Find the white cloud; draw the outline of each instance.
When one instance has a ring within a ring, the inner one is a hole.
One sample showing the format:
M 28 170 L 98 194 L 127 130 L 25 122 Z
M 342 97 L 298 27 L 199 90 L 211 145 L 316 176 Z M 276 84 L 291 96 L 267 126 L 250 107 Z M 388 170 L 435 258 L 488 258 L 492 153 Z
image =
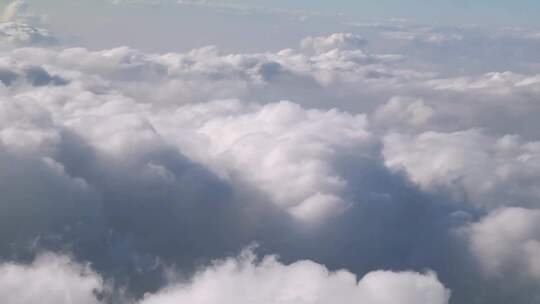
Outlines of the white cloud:
M 120 296 L 114 300 L 118 303 L 159 304 L 186 303 L 200 304 L 211 303 L 243 303 L 258 304 L 288 303 L 323 304 L 337 302 L 341 303 L 392 304 L 397 302 L 405 304 L 447 304 L 450 298 L 450 291 L 441 284 L 433 272 L 426 273 L 378 271 L 369 273 L 360 280 L 352 273 L 346 270 L 331 272 L 323 265 L 306 260 L 287 265 L 280 262 L 276 256 L 266 256 L 260 260 L 249 250 L 245 250 L 239 257 L 213 261 L 211 265 L 200 270 L 188 282 L 182 283 L 173 282 L 154 293 L 145 295 L 140 301 L 131 300 Z M 109 291 L 103 279 L 87 265 L 75 262 L 67 256 L 45 253 L 38 256 L 33 263 L 27 265 L 14 263 L 0 263 L 0 296 L 5 303 L 12 304 L 42 303 L 47 304 L 103 304 L 109 296 Z
M 240 178 L 268 194 L 275 203 L 296 217 L 307 222 L 317 221 L 344 211 L 351 204 L 346 197 L 347 182 L 334 167 L 341 157 L 354 153 L 361 157 L 377 158 L 376 148 L 367 129 L 368 125 L 364 115 L 352 115 L 336 110 L 307 110 L 291 102 L 270 103 L 266 105 L 253 104 L 230 100 L 180 106 L 172 110 L 162 110 L 158 107 L 138 103 L 130 98 L 115 94 L 96 94 L 79 90 L 80 83 L 73 83 L 63 87 L 42 89 L 31 94 L 20 94 L 17 99 L 8 103 L 15 105 L 28 102 L 30 108 L 39 106 L 45 116 L 52 120 L 16 128 L 9 122 L 1 132 L 0 138 L 7 148 L 21 153 L 25 151 L 52 151 L 60 143 L 59 132 L 64 128 L 83 137 L 92 147 L 114 159 L 125 159 L 171 146 L 177 147 L 178 151 L 206 165 L 225 178 Z M 33 117 L 23 110 L 18 116 Z
M 342 197 L 348 184 L 333 167 L 334 162 L 343 155 L 350 153 L 362 154 L 376 158 L 372 151 L 373 147 L 365 117 L 361 115 L 351 115 L 335 110 L 326 111 L 306 110 L 296 104 L 289 102 L 274 103 L 263 106 L 244 104 L 234 101 L 223 101 L 205 104 L 185 106 L 177 109 L 175 115 L 157 115 L 152 120 L 157 129 L 167 138 L 176 138 L 176 142 L 187 155 L 206 164 L 220 173 L 233 176 L 237 175 L 268 193 L 276 203 L 300 219 L 308 221 L 315 221 L 344 211 L 349 203 Z M 190 128 L 194 138 L 189 141 L 182 140 Z M 198 143 L 195 147 L 191 144 L 194 140 Z
M 309 261 L 301 261 L 288 265 L 281 264 L 274 256 L 266 257 L 258 263 L 250 252 L 246 252 L 238 258 L 223 260 L 197 274 L 190 283 L 173 284 L 156 294 L 147 295 L 141 304 L 166 304 L 179 303 L 208 304 L 213 303 L 288 304 L 316 304 L 339 303 L 391 304 L 395 303 L 410 304 L 447 304 L 451 293 L 437 280 L 433 273 L 422 274 L 409 272 L 399 273 L 380 271 L 370 273 L 358 281 L 355 275 L 345 270 L 331 272 L 322 265 Z
M 517 208 L 502 208 L 494 211 L 477 222 L 462 230 L 462 234 L 466 239 L 472 252 L 487 275 L 500 278 L 514 276 L 528 277 L 540 281 L 540 264 L 538 260 L 540 252 L 540 210 Z
M 370 92 L 382 90 L 396 89 L 406 83 L 429 79 L 434 75 L 392 67 L 404 60 L 403 56 L 387 54 L 380 55 L 367 53 L 358 49 L 349 50 L 344 45 L 345 49 L 335 48 L 326 52 L 314 54 L 308 54 L 291 50 L 284 50 L 276 53 L 234 54 L 224 54 L 214 47 L 201 48 L 185 53 L 149 54 L 125 47 L 95 52 L 80 48 L 67 49 L 60 51 L 37 49 L 21 49 L 9 54 L 13 58 L 32 62 L 36 65 L 50 64 L 70 70 L 83 72 L 85 76 L 95 76 L 104 81 L 111 81 L 110 85 L 126 94 L 151 103 L 172 103 L 201 102 L 219 99 L 236 98 L 261 101 L 285 99 L 304 94 L 303 98 L 313 99 L 313 103 L 324 104 L 331 107 L 333 93 L 343 91 L 346 96 L 352 95 L 365 96 Z
M 363 48 L 367 44 L 367 40 L 360 36 L 349 33 L 335 33 L 329 36 L 311 37 L 311 36 L 303 39 L 301 42 L 301 46 L 304 50 L 309 51 L 313 51 L 316 53 L 325 53 L 334 49 L 349 50 L 354 50 Z
M 425 132 L 414 136 L 395 133 L 388 135 L 385 139 L 384 153 L 387 166 L 396 169 L 405 169 L 412 179 L 426 190 L 438 191 L 442 188 L 449 189 L 456 195 L 457 200 L 469 200 L 472 204 L 492 208 L 509 205 L 531 205 L 540 198 L 540 189 L 537 185 L 540 178 L 540 144 L 536 142 L 524 142 L 517 136 L 506 136 L 499 138 L 487 136 L 481 130 L 471 130 L 448 133 L 434 132 Z
M 41 89 L 27 91 L 22 87 L 16 102 L 30 103 L 45 111 L 59 128 L 65 128 L 85 138 L 92 146 L 116 159 L 165 146 L 176 146 L 184 154 L 206 165 L 222 176 L 244 180 L 270 196 L 271 200 L 297 218 L 307 222 L 316 222 L 329 216 L 340 214 L 352 203 L 347 197 L 348 183 L 334 167 L 346 154 L 378 159 L 376 143 L 372 140 L 365 115 L 353 115 L 337 110 L 309 110 L 291 102 L 269 103 L 265 105 L 230 100 L 201 103 L 188 97 L 184 105 L 166 104 L 160 96 L 154 96 L 158 87 L 172 89 L 170 99 L 186 86 L 197 94 L 220 95 L 219 90 L 233 90 L 231 94 L 238 94 L 230 84 L 238 83 L 240 92 L 265 83 L 265 73 L 276 73 L 260 71 L 264 65 L 279 61 L 280 55 L 239 55 L 219 56 L 211 49 L 196 50 L 188 54 L 168 54 L 160 56 L 138 52 L 125 48 L 92 53 L 84 49 L 48 50 L 27 49 L 18 51 L 14 56 L 21 62 L 41 63 L 48 62 L 50 70 L 67 79 L 63 87 L 45 86 Z M 17 66 L 8 64 L 6 68 L 17 72 Z M 295 60 L 296 54 L 282 60 Z M 217 84 L 207 79 L 217 77 Z M 206 85 L 219 86 L 203 90 Z M 335 61 L 348 60 L 337 57 Z
M 458 225 L 483 212 L 512 205 L 533 207 L 540 197 L 540 148 L 537 127 L 539 76 L 515 72 L 449 75 L 430 72 L 428 63 L 411 61 L 407 56 L 369 53 L 364 37 L 350 32 L 304 38 L 299 49 L 257 53 L 223 53 L 218 47 L 205 47 L 182 53 L 155 54 L 124 47 L 98 51 L 81 48 L 17 48 L 0 52 L 0 184 L 6 204 L 0 206 L 10 221 L 0 221 L 0 254 L 38 237 L 39 243 L 72 246 L 79 256 L 97 243 L 103 246 L 88 254 L 106 275 L 129 277 L 143 292 L 162 283 L 150 275 L 160 271 L 164 260 L 188 269 L 200 259 L 212 259 L 260 238 L 292 255 L 312 254 L 314 260 L 352 266 L 356 272 L 380 268 L 421 270 L 427 265 L 447 270 L 437 249 L 423 250 L 433 243 L 447 245 L 445 219 L 455 220 Z M 348 271 L 330 272 L 322 265 L 304 261 L 287 266 L 270 257 L 258 264 L 251 258 L 226 260 L 201 272 L 191 283 L 174 284 L 145 299 L 149 303 L 199 299 L 204 304 L 218 296 L 226 300 L 247 301 L 238 290 L 255 290 L 252 303 L 270 303 L 275 299 L 297 303 L 361 302 L 377 304 L 398 303 L 446 303 L 448 294 L 433 274 L 373 272 L 359 281 Z M 470 245 L 486 273 L 501 273 L 517 264 L 529 277 L 538 277 L 536 221 L 535 211 L 512 211 L 504 208 L 468 228 Z M 17 21 L 17 13 L 8 13 L 10 22 L 0 26 L 13 45 L 34 45 L 51 34 Z M 427 30 L 406 34 L 404 38 L 437 44 L 464 43 L 460 37 Z M 421 189 L 441 198 L 440 202 L 408 184 L 404 176 L 390 174 L 384 164 L 393 171 L 403 170 Z M 515 219 L 529 225 L 506 232 L 497 230 Z M 467 214 L 445 204 L 451 200 L 468 203 Z M 461 278 L 460 270 L 440 276 L 455 284 Z M 426 241 L 415 233 L 425 228 L 436 241 Z M 18 240 L 18 224 L 22 222 L 27 228 Z M 388 31 L 408 33 L 407 27 L 396 27 Z M 361 251 L 371 258 L 356 260 Z M 42 264 L 15 268 L 34 269 Z M 215 278 L 230 277 L 230 283 Z
M 423 126 L 431 120 L 435 114 L 435 110 L 429 106 L 422 100 L 413 100 L 406 98 L 398 97 L 394 97 L 385 104 L 376 109 L 373 115 L 373 119 L 376 123 L 392 127 L 399 127 L 403 124 L 414 127 L 419 127 Z
M 55 304 L 98 304 L 102 302 L 97 299 L 98 294 L 104 289 L 103 282 L 99 275 L 92 271 L 86 266 L 73 262 L 67 257 L 48 253 L 40 255 L 31 265 L 24 265 L 12 263 L 4 263 L 0 264 L 0 297 L 3 303 L 10 304 L 27 304 L 32 303 Z

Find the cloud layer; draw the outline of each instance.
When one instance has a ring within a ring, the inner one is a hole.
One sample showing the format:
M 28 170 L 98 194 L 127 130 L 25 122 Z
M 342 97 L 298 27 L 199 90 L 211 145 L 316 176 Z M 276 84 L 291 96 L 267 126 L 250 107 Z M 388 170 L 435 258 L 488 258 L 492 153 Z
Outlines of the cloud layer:
M 0 56 L 0 297 L 10 303 L 138 303 L 142 304 L 197 303 L 365 303 L 369 304 L 412 303 L 526 303 L 538 299 L 539 261 L 540 138 L 536 131 L 540 77 L 530 69 L 535 56 L 523 56 L 525 68 L 515 65 L 515 71 L 486 71 L 461 62 L 462 70 L 436 60 L 474 48 L 482 54 L 482 47 L 469 44 L 475 37 L 498 44 L 512 38 L 516 47 L 533 43 L 530 32 L 501 30 L 489 38 L 477 29 L 427 27 L 396 20 L 378 24 L 347 24 L 349 30 L 326 35 L 313 34 L 284 50 L 259 52 L 228 52 L 214 46 L 198 48 L 185 52 L 151 53 L 125 47 L 99 50 L 59 44 L 39 18 L 25 11 L 23 1 L 16 1 L 6 8 L 0 30 L 3 35 Z M 231 259 L 253 242 L 261 245 Z

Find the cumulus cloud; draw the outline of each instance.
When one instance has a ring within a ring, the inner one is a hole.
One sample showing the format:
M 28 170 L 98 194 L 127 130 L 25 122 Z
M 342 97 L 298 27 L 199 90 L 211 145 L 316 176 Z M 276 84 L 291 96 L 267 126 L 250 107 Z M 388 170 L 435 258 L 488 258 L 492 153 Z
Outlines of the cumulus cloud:
M 305 53 L 290 49 L 275 53 L 249 54 L 227 54 L 214 47 L 196 49 L 188 53 L 148 54 L 128 48 L 123 48 L 94 52 L 79 48 L 53 52 L 42 50 L 29 52 L 20 50 L 9 55 L 22 61 L 32 57 L 34 66 L 52 63 L 71 71 L 83 70 L 86 75 L 93 75 L 104 81 L 113 81 L 116 89 L 127 95 L 155 103 L 179 103 L 207 101 L 232 98 L 263 101 L 290 100 L 309 107 L 331 108 L 335 105 L 352 112 L 359 113 L 371 112 L 396 96 L 414 99 L 422 99 L 425 106 L 433 109 L 438 118 L 430 121 L 430 127 L 449 130 L 485 127 L 500 133 L 505 132 L 517 133 L 532 136 L 533 120 L 528 118 L 520 125 L 506 123 L 520 117 L 535 116 L 534 98 L 538 95 L 536 76 L 512 73 L 490 73 L 478 76 L 456 77 L 443 77 L 427 71 L 403 69 L 400 64 L 405 60 L 404 56 L 372 54 L 360 49 L 333 49 L 320 54 Z M 509 98 L 513 99 L 515 103 L 504 102 Z
M 367 40 L 360 36 L 349 33 L 335 33 L 329 36 L 315 37 L 307 37 L 301 41 L 301 47 L 306 50 L 311 51 L 318 53 L 324 53 L 334 49 L 359 49 L 363 47 L 367 44 Z
M 230 175 L 239 176 L 269 194 L 275 203 L 299 218 L 307 221 L 322 218 L 331 213 L 338 213 L 345 210 L 349 204 L 342 196 L 346 189 L 347 183 L 333 168 L 334 159 L 354 151 L 364 151 L 367 156 L 376 157 L 374 145 L 367 130 L 366 118 L 361 115 L 352 115 L 335 110 L 325 111 L 307 110 L 291 102 L 274 103 L 263 106 L 231 100 L 179 107 L 172 112 L 137 103 L 127 97 L 112 95 L 96 95 L 89 92 L 82 94 L 76 90 L 77 82 L 70 85 L 61 82 L 62 78 L 54 78 L 41 68 L 33 67 L 26 70 L 28 81 L 35 86 L 48 86 L 39 94 L 39 100 L 34 100 L 35 96 L 24 94 L 20 96 L 41 104 L 50 115 L 54 116 L 54 123 L 85 138 L 89 144 L 111 157 L 118 158 L 133 153 L 134 147 L 143 147 L 144 151 L 157 149 L 168 145 L 177 147 L 192 159 L 202 162 L 224 177 Z M 63 110 L 57 109 L 57 103 L 62 102 L 65 94 L 76 94 Z M 93 98 L 96 108 L 87 106 L 85 101 Z M 16 79 L 16 74 L 9 74 L 6 82 Z M 6 135 L 6 144 L 11 147 L 10 137 Z M 59 83 L 68 87 L 54 89 Z M 90 127 L 98 122 L 101 127 Z M 36 134 L 42 131 L 30 130 Z
M 155 118 L 157 126 L 167 122 L 164 129 L 169 138 L 181 138 L 174 135 L 179 131 L 178 122 L 185 128 L 191 125 L 198 137 L 198 147 L 185 149 L 192 158 L 199 159 L 217 171 L 227 175 L 239 175 L 268 193 L 277 204 L 301 220 L 312 221 L 345 211 L 349 203 L 342 196 L 347 187 L 347 182 L 333 168 L 334 159 L 348 153 L 365 151 L 368 156 L 375 157 L 371 151 L 373 146 L 364 116 L 354 116 L 334 110 L 326 111 L 306 110 L 291 102 L 283 102 L 262 106 L 246 105 L 233 101 L 223 101 L 202 105 L 181 107 L 172 117 L 166 118 L 159 116 Z M 179 146 L 187 146 L 179 140 Z
M 400 302 L 405 303 L 447 304 L 450 298 L 450 291 L 441 284 L 434 273 L 430 272 L 423 274 L 411 272 L 398 273 L 387 271 L 371 272 L 358 281 L 356 275 L 346 270 L 332 272 L 322 265 L 306 260 L 287 265 L 281 263 L 276 256 L 267 256 L 259 260 L 249 248 L 238 257 L 214 261 L 211 265 L 200 270 L 187 283 L 171 283 L 155 293 L 147 294 L 139 301 L 116 296 L 115 302 L 120 303 L 158 304 L 173 303 L 213 303 L 217 301 L 228 303 L 328 303 L 338 300 L 342 303 L 355 303 L 360 301 L 364 303 L 381 304 Z M 87 265 L 75 262 L 70 257 L 48 253 L 39 255 L 31 264 L 0 263 L 0 295 L 5 302 L 11 304 L 40 302 L 45 303 L 71 303 L 96 304 L 105 303 L 110 297 L 107 283 Z M 385 292 L 388 288 L 392 293 Z
M 394 97 L 385 104 L 376 109 L 373 115 L 373 120 L 377 123 L 386 126 L 395 127 L 399 127 L 400 123 L 409 126 L 416 127 L 424 125 L 430 121 L 435 114 L 434 109 L 429 106 L 422 100 L 411 100 L 410 98 Z
M 347 50 L 333 49 L 320 54 L 304 53 L 289 49 L 273 53 L 237 54 L 227 54 L 214 47 L 201 48 L 185 53 L 149 54 L 125 47 L 95 52 L 80 48 L 65 49 L 60 52 L 42 50 L 19 50 L 9 56 L 27 61 L 30 57 L 34 64 L 54 64 L 69 70 L 82 71 L 99 77 L 105 81 L 114 81 L 114 86 L 125 94 L 154 103 L 175 103 L 198 102 L 234 98 L 262 101 L 289 100 L 293 97 L 300 99 L 309 105 L 320 105 L 330 109 L 329 95 L 346 88 L 343 98 L 348 100 L 355 94 L 365 95 L 361 89 L 369 86 L 358 87 L 359 83 L 368 83 L 376 89 L 394 87 L 403 81 L 407 82 L 423 79 L 428 75 L 404 69 L 395 69 L 394 65 L 403 60 L 403 56 L 387 54 L 370 54 L 358 49 Z
M 268 303 L 449 303 L 449 288 L 454 303 L 507 303 L 519 294 L 531 294 L 529 286 L 538 282 L 537 213 L 540 149 L 537 131 L 539 76 L 525 71 L 477 73 L 434 65 L 443 47 L 451 54 L 470 41 L 470 32 L 411 26 L 403 22 L 376 26 L 377 30 L 399 34 L 398 48 L 385 48 L 373 37 L 345 31 L 326 36 L 311 35 L 289 50 L 227 53 L 218 47 L 204 47 L 185 52 L 151 53 L 125 47 L 101 50 L 82 48 L 48 47 L 46 31 L 30 25 L 20 1 L 8 7 L 1 29 L 11 41 L 0 52 L 0 255 L 5 261 L 0 272 L 16 274 L 18 286 L 32 277 L 58 276 L 68 282 L 64 291 L 52 285 L 64 281 L 40 283 L 30 295 L 60 303 L 70 297 L 86 304 L 125 290 L 127 296 L 145 304 L 186 302 L 195 303 L 231 302 Z M 283 262 L 272 256 L 258 260 L 250 251 L 237 258 L 223 259 L 254 241 L 261 243 L 261 251 L 280 254 Z M 56 254 L 38 255 L 40 251 L 70 252 L 77 261 L 91 261 L 93 270 Z M 525 282 L 495 289 L 508 273 Z M 23 266 L 25 259 L 37 254 L 35 263 Z M 10 295 L 23 302 L 25 293 Z M 215 260 L 211 267 L 199 267 Z
M 264 84 L 276 70 L 263 65 L 273 63 L 263 55 L 218 55 L 214 49 L 196 50 L 187 54 L 154 55 L 125 48 L 96 52 L 80 49 L 46 49 L 26 48 L 8 52 L 4 62 L 1 143 L 3 151 L 0 158 L 3 193 L 2 250 L 4 256 L 14 252 L 32 253 L 38 248 L 71 251 L 79 259 L 91 261 L 98 272 L 136 295 L 159 289 L 163 285 L 165 265 L 172 264 L 189 273 L 200 263 L 218 258 L 255 240 L 293 261 L 308 257 L 344 267 L 352 264 L 357 272 L 363 273 L 375 266 L 385 269 L 394 256 L 390 251 L 395 245 L 390 236 L 399 233 L 391 227 L 425 215 L 414 210 L 433 212 L 426 199 L 403 179 L 388 172 L 382 163 L 379 141 L 372 137 L 366 114 L 352 114 L 338 109 L 311 109 L 289 101 L 252 102 L 234 99 L 209 101 L 217 92 L 201 88 L 200 84 L 216 85 L 211 79 L 228 83 L 249 81 L 250 85 Z M 340 249 L 352 245 L 340 236 L 361 230 L 354 242 L 362 244 L 375 234 L 389 232 L 379 245 L 362 253 L 367 258 L 357 262 Z M 170 81 L 175 84 L 190 83 L 191 91 L 206 97 L 189 96 L 180 103 L 149 95 Z M 423 249 L 423 243 L 407 238 L 402 258 L 407 261 Z M 412 234 L 422 230 L 443 233 L 430 220 L 406 228 Z M 28 221 L 27 227 L 16 233 L 20 221 Z M 400 197 L 405 194 L 410 198 L 409 204 L 401 204 Z M 392 266 L 403 271 L 413 262 Z M 322 242 L 329 246 L 316 250 L 309 250 Z M 420 272 L 427 266 L 413 264 Z M 376 180 L 389 181 L 386 186 Z
M 26 265 L 11 263 L 4 263 L 0 264 L 0 296 L 4 303 L 15 304 L 41 303 L 48 304 L 69 304 L 73 303 L 90 304 L 97 304 L 102 303 L 98 298 L 100 293 L 104 291 L 104 283 L 100 276 L 94 272 L 87 266 L 78 264 L 72 261 L 69 257 L 47 253 L 39 256 L 32 264 Z
M 450 133 L 432 132 L 426 132 L 414 136 L 396 133 L 390 134 L 385 138 L 385 144 L 384 153 L 387 166 L 396 169 L 405 169 L 411 178 L 425 188 L 436 191 L 442 187 L 451 190 L 458 201 L 463 200 L 490 208 L 510 205 L 533 206 L 539 197 L 537 182 L 539 177 L 538 156 L 538 142 L 525 142 L 518 136 L 508 135 L 500 138 L 489 136 L 478 130 L 474 129 Z
M 170 285 L 157 294 L 147 295 L 141 304 L 195 303 L 199 304 L 220 302 L 225 303 L 282 303 L 286 304 L 299 303 L 331 303 L 337 301 L 341 303 L 356 303 L 360 302 L 368 304 L 412 303 L 447 304 L 451 293 L 439 282 L 433 273 L 422 274 L 416 273 L 396 273 L 385 271 L 371 272 L 359 281 L 355 275 L 345 270 L 331 272 L 321 265 L 310 261 L 301 261 L 288 265 L 281 264 L 275 256 L 268 256 L 257 262 L 253 253 L 245 252 L 239 258 L 223 260 L 197 274 L 190 283 Z
M 487 275 L 501 278 L 505 276 L 523 276 L 532 278 L 540 281 L 540 267 L 538 259 L 540 252 L 540 210 L 517 208 L 502 208 L 492 212 L 476 223 L 472 224 L 461 231 L 462 235 L 466 238 L 472 252 L 479 262 L 483 270 Z

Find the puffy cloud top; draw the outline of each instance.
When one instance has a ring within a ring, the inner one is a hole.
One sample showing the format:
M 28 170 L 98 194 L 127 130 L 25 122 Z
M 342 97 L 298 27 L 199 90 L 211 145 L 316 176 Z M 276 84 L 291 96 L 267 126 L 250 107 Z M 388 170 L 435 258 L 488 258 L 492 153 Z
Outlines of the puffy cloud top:
M 368 274 L 358 282 L 355 275 L 347 271 L 330 272 L 324 266 L 308 261 L 302 261 L 289 265 L 283 265 L 273 256 L 267 257 L 256 263 L 254 256 L 248 252 L 237 259 L 229 259 L 221 261 L 197 274 L 189 284 L 179 284 L 170 286 L 160 293 L 146 296 L 141 304 L 198 303 L 196 304 L 217 303 L 288 304 L 299 303 L 312 304 L 343 303 L 390 304 L 399 302 L 405 304 L 447 304 L 451 294 L 438 281 L 434 274 L 398 273 L 379 271 Z
M 15 304 L 41 303 L 48 304 L 69 304 L 73 303 L 90 304 L 95 304 L 102 303 L 97 298 L 98 293 L 103 291 L 103 281 L 97 274 L 91 271 L 88 267 L 72 262 L 68 257 L 51 254 L 43 254 L 36 259 L 32 264 L 26 266 L 17 264 L 9 263 L 0 264 L 0 297 L 4 303 Z
M 311 50 L 317 53 L 325 53 L 331 50 L 335 49 L 350 50 L 359 49 L 363 47 L 367 44 L 367 40 L 360 36 L 350 33 L 335 33 L 331 35 L 326 37 L 325 36 L 319 37 L 307 37 L 301 41 L 301 47 L 306 50 Z
M 206 163 L 219 173 L 230 175 L 237 174 L 269 193 L 276 203 L 298 218 L 310 222 L 322 219 L 332 214 L 344 212 L 350 202 L 343 198 L 348 183 L 333 169 L 333 164 L 340 155 L 354 152 L 373 157 L 373 145 L 367 127 L 366 119 L 363 115 L 354 116 L 334 110 L 326 111 L 306 110 L 291 102 L 283 102 L 262 106 L 244 105 L 235 101 L 224 101 L 194 106 L 183 106 L 172 117 L 154 116 L 158 130 L 165 121 L 164 129 L 169 138 L 179 138 L 178 145 L 185 147 L 189 155 Z M 185 145 L 177 131 L 184 133 L 190 125 L 198 136 L 199 144 L 193 148 Z M 184 129 L 177 128 L 180 123 Z
M 494 138 L 485 134 L 481 131 L 472 129 L 453 133 L 427 132 L 414 136 L 391 134 L 386 137 L 384 153 L 388 167 L 405 169 L 413 179 L 426 189 L 436 189 L 441 186 L 451 189 L 456 195 L 458 200 L 468 199 L 473 203 L 495 208 L 509 204 L 527 206 L 533 205 L 540 197 L 540 192 L 534 181 L 539 179 L 539 142 L 524 142 L 517 136 L 508 135 L 500 138 Z
M 540 280 L 540 264 L 538 258 L 540 251 L 540 211 L 520 208 L 503 208 L 492 212 L 483 218 L 477 223 L 475 223 L 466 228 L 463 232 L 469 243 L 470 248 L 478 260 L 484 271 L 488 275 L 502 278 L 504 276 L 520 276 L 531 277 L 536 280 Z

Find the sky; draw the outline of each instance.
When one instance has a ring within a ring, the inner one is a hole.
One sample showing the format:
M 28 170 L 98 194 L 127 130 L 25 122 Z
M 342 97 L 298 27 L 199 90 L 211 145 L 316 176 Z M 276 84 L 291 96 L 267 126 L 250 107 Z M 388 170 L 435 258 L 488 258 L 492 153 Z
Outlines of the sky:
M 430 22 L 456 25 L 456 23 L 515 26 L 516 24 L 523 25 L 538 25 L 537 10 L 540 6 L 536 0 L 519 0 L 515 1 L 497 0 L 490 1 L 486 0 L 471 1 L 465 0 L 435 0 L 431 1 L 423 0 L 400 1 L 396 0 L 386 0 L 376 1 L 360 0 L 356 1 L 346 0 L 327 1 L 319 0 L 300 0 L 290 1 L 278 0 L 274 1 L 264 0 L 254 0 L 250 1 L 240 0 L 213 0 L 199 1 L 195 0 L 191 2 L 242 8 L 260 8 L 283 11 L 293 11 L 308 12 L 320 14 L 338 14 L 350 17 L 379 20 L 393 18 L 411 19 L 421 22 Z M 50 0 L 45 2 L 39 1 L 44 6 L 51 7 L 56 4 L 64 6 L 68 3 L 75 5 L 72 1 L 60 0 Z M 94 1 L 80 0 L 78 4 L 84 3 L 88 6 L 98 7 L 103 5 L 107 0 Z M 162 0 L 155 1 L 123 1 L 133 3 L 170 4 L 178 1 Z
M 349 1 L 51 0 L 4 1 L 0 15 L 0 302 L 10 304 L 332 304 L 530 304 L 540 302 L 540 116 L 540 34 L 535 1 Z
M 392 0 L 374 1 L 272 1 L 257 0 L 253 1 L 192 1 L 187 5 L 178 5 L 175 0 L 125 1 L 103 0 L 96 1 L 82 0 L 73 1 L 61 0 L 35 1 L 28 0 L 39 13 L 49 18 L 49 28 L 87 47 L 110 48 L 120 43 L 151 51 L 189 50 L 194 47 L 215 44 L 232 51 L 239 50 L 261 51 L 265 49 L 283 48 L 309 34 L 329 34 L 333 31 L 343 30 L 342 24 L 404 19 L 414 23 L 447 26 L 476 26 L 484 28 L 499 27 L 523 27 L 536 29 L 540 27 L 537 16 L 539 4 L 534 1 L 451 1 L 443 0 L 431 1 L 417 0 L 404 2 Z M 167 39 L 176 34 L 190 39 Z M 297 21 L 312 17 L 308 25 Z M 160 31 L 163 35 L 153 35 Z

